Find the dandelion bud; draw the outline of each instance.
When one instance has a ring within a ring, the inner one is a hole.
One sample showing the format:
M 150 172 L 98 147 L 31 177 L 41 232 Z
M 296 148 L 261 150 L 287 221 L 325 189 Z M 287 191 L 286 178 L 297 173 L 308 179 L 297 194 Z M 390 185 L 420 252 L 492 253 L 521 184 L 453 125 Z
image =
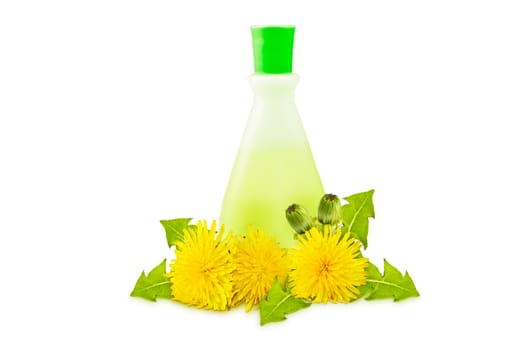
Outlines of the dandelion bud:
M 319 204 L 318 211 L 318 219 L 322 224 L 337 225 L 341 220 L 341 206 L 339 198 L 333 194 L 325 194 L 321 199 Z
M 302 234 L 309 230 L 313 227 L 313 219 L 305 208 L 297 204 L 291 204 L 287 209 L 285 214 L 288 222 L 295 232 Z

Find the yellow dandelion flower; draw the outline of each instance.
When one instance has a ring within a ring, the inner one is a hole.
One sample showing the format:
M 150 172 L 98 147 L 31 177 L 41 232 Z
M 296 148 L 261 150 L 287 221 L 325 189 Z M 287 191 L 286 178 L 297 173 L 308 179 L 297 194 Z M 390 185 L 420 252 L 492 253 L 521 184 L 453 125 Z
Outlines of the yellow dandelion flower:
M 327 224 L 323 233 L 314 227 L 299 238 L 297 248 L 290 250 L 291 260 L 291 269 L 289 273 L 289 285 L 293 295 L 299 298 L 303 298 L 316 303 L 337 302 L 347 303 L 352 299 L 356 299 L 360 292 L 357 287 L 366 284 L 368 258 L 358 257 L 361 243 L 350 237 L 349 232 L 341 237 L 341 229 L 333 234 Z
M 275 277 L 278 277 L 281 284 L 285 283 L 288 269 L 288 262 L 285 249 L 280 248 L 275 238 L 260 229 L 253 231 L 250 227 L 246 236 L 235 239 L 235 246 L 233 254 L 233 260 L 235 265 L 235 269 L 233 273 L 233 305 L 237 305 L 246 302 L 246 311 L 250 311 L 252 307 L 258 303 L 267 296 L 269 290 L 274 282 Z
M 230 304 L 232 296 L 232 274 L 233 266 L 230 255 L 231 232 L 224 238 L 224 228 L 223 224 L 216 235 L 216 221 L 212 223 L 210 231 L 207 227 L 207 223 L 198 222 L 196 231 L 191 228 L 184 230 L 184 241 L 179 243 L 175 258 L 170 266 L 171 270 L 167 275 L 171 282 L 171 292 L 173 299 L 188 305 L 215 310 L 226 310 Z

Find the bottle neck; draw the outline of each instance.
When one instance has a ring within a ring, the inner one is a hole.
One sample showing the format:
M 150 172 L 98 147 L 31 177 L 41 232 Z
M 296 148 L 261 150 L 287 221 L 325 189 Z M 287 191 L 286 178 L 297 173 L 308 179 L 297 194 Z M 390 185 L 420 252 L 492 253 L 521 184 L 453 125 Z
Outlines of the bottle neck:
M 253 90 L 254 98 L 254 104 L 262 100 L 266 103 L 268 101 L 273 101 L 294 99 L 294 95 L 295 89 L 299 80 L 299 76 L 296 74 L 291 73 L 287 74 L 254 74 L 249 77 L 249 81 Z

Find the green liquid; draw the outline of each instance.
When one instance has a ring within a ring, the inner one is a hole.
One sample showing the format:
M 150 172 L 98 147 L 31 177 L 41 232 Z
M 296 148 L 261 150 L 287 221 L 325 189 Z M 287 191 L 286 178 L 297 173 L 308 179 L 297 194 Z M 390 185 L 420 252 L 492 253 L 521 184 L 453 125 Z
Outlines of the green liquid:
M 234 234 L 244 235 L 249 225 L 255 228 L 259 227 L 275 237 L 282 247 L 294 247 L 294 234 L 285 217 L 285 211 L 290 204 L 297 203 L 307 208 L 311 214 L 315 217 L 320 198 L 325 193 L 308 144 L 301 147 L 288 147 L 240 149 L 223 201 L 220 222 L 225 224 L 226 230 L 233 230 Z

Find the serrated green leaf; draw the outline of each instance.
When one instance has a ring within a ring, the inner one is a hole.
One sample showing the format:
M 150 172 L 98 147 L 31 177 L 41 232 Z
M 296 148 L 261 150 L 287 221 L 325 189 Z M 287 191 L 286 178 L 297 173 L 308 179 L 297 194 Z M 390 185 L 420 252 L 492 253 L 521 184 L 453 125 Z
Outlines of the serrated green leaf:
M 367 290 L 362 290 L 362 293 L 368 293 L 366 300 L 393 298 L 396 302 L 411 297 L 416 297 L 420 295 L 415 286 L 413 281 L 407 271 L 403 277 L 401 272 L 384 259 L 384 273 L 382 275 L 377 267 L 370 263 L 368 269 L 367 286 Z
M 369 222 L 367 218 L 374 218 L 375 214 L 372 198 L 374 193 L 374 189 L 369 191 L 356 194 L 344 198 L 348 203 L 342 206 L 342 219 L 344 223 L 344 231 L 348 230 L 351 234 L 353 236 L 360 241 L 365 249 L 367 248 L 367 242 Z
M 376 283 L 370 282 L 369 283 L 369 279 L 372 280 L 378 280 L 382 278 L 382 276 L 379 270 L 375 265 L 370 262 L 368 262 L 367 272 L 368 272 L 367 280 L 366 284 L 362 285 L 358 288 L 360 291 L 358 298 L 359 299 L 363 298 L 369 295 L 372 290 L 376 287 Z
M 152 269 L 148 275 L 145 275 L 143 270 L 137 281 L 133 290 L 130 295 L 134 297 L 140 297 L 154 302 L 158 298 L 171 299 L 171 282 L 165 277 L 166 269 L 166 258 L 159 265 Z
M 162 220 L 160 222 L 165 230 L 167 242 L 169 247 L 176 245 L 176 242 L 183 241 L 184 235 L 183 230 L 187 228 L 192 218 L 178 218 L 180 219 Z
M 301 309 L 309 307 L 310 303 L 304 300 L 295 298 L 288 291 L 284 291 L 278 279 L 275 280 L 268 294 L 267 298 L 262 300 L 260 306 L 260 324 L 264 325 L 271 322 L 276 322 L 285 320 L 287 314 L 295 312 Z

